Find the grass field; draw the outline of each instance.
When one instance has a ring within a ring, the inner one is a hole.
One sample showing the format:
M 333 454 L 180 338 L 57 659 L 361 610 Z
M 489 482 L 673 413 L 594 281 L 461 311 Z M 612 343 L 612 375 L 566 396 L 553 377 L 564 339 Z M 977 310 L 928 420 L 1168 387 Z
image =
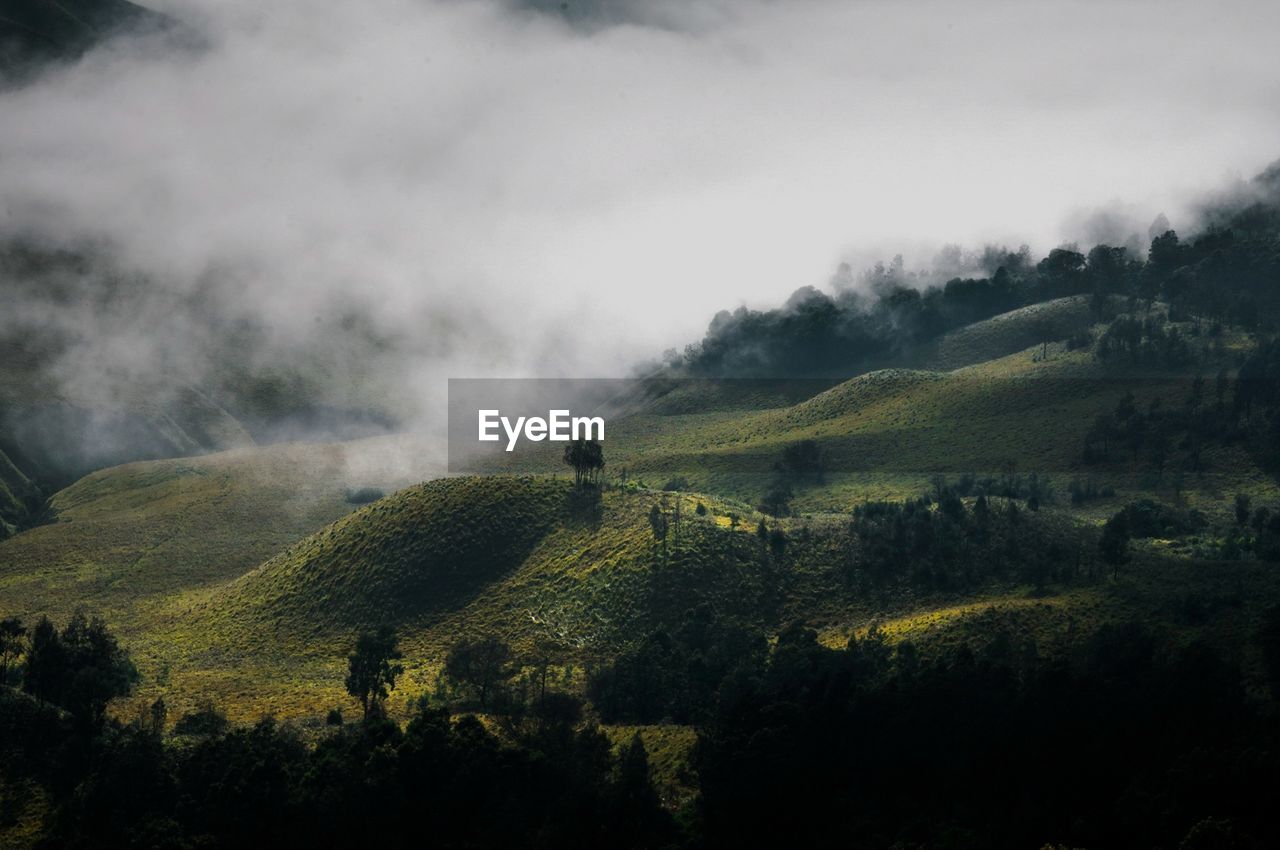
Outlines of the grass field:
M 1250 342 L 1241 334 L 1226 334 L 1220 354 L 1202 344 L 1197 364 L 1177 371 L 1100 363 L 1088 348 L 1071 350 L 1061 341 L 1000 354 L 1012 340 L 1022 340 L 1045 321 L 1040 313 L 1061 314 L 1063 324 L 1079 327 L 1083 302 L 1078 297 L 1028 308 L 971 327 L 964 332 L 965 361 L 995 352 L 996 356 L 949 371 L 885 369 L 858 376 L 797 403 L 784 403 L 777 392 L 768 396 L 771 406 L 754 410 L 730 409 L 718 400 L 710 409 L 687 412 L 689 405 L 659 403 L 609 423 L 608 473 L 616 480 L 623 474 L 644 486 L 661 487 L 672 479 L 684 479 L 689 488 L 751 503 L 761 497 L 786 446 L 805 439 L 819 444 L 829 470 L 822 484 L 799 489 L 794 508 L 801 512 L 839 512 L 867 499 L 900 499 L 924 490 L 932 473 L 1047 474 L 1062 496 L 1073 477 L 1091 476 L 1116 490 L 1116 498 L 1092 505 L 1096 516 L 1135 494 L 1156 491 L 1170 497 L 1176 483 L 1189 504 L 1213 514 L 1225 514 L 1236 491 L 1267 497 L 1276 493 L 1274 480 L 1237 447 L 1216 447 L 1207 451 L 1202 471 L 1190 476 L 1153 478 L 1141 463 L 1112 463 L 1103 468 L 1086 466 L 1082 459 L 1084 437 L 1098 414 L 1109 413 L 1126 393 L 1132 392 L 1140 409 L 1159 396 L 1168 408 L 1180 406 L 1197 374 L 1211 379 L 1220 369 L 1231 369 Z M 554 450 L 528 454 L 508 468 L 526 472 L 547 472 L 562 468 Z M 752 396 L 763 392 L 751 383 Z
M 57 520 L 0 543 L 0 609 L 27 617 L 44 612 L 61 619 L 79 607 L 104 613 L 127 635 L 145 618 L 138 613 L 177 592 L 218 583 L 239 576 L 285 546 L 355 509 L 349 497 L 363 487 L 402 487 L 408 472 L 386 458 L 398 458 L 398 448 L 376 440 L 343 445 L 286 445 L 238 450 L 186 459 L 141 462 L 96 472 L 55 495 L 51 503 Z
M 313 724 L 330 708 L 349 704 L 341 686 L 346 652 L 357 631 L 387 621 L 399 627 L 406 653 L 406 673 L 392 708 L 434 688 L 445 648 L 461 634 L 497 634 L 521 651 L 550 646 L 566 681 L 581 684 L 584 669 L 680 614 L 693 598 L 711 600 L 719 611 L 772 631 L 791 619 L 807 622 L 835 645 L 876 625 L 891 641 L 908 638 L 924 646 L 955 641 L 1004 624 L 1047 653 L 1095 623 L 1140 615 L 1158 618 L 1180 639 L 1203 633 L 1228 645 L 1252 624 L 1258 601 L 1276 597 L 1270 575 L 1258 565 L 1196 562 L 1188 548 L 1153 543 L 1118 581 L 1033 592 L 1027 587 L 990 587 L 965 595 L 922 597 L 905 591 L 863 596 L 842 583 L 841 565 L 850 555 L 848 512 L 863 501 L 911 497 L 929 489 L 932 472 L 1045 473 L 1059 496 L 1040 515 L 1064 534 L 1087 533 L 1137 493 L 1171 497 L 1172 483 L 1120 462 L 1101 472 L 1080 466 L 1083 435 L 1093 417 L 1132 390 L 1141 402 L 1160 392 L 1174 404 L 1190 375 L 1221 369 L 1249 341 L 1229 334 L 1226 352 L 1181 374 L 1116 370 L 1060 343 L 1019 347 L 1049 319 L 1074 332 L 1087 317 L 1080 299 L 1066 299 L 980 323 L 941 340 L 933 365 L 969 364 L 949 371 L 896 369 L 868 373 L 799 399 L 757 384 L 747 397 L 667 397 L 610 424 L 608 487 L 599 505 L 580 504 L 550 455 L 526 462 L 538 475 L 447 479 L 404 487 L 430 475 L 419 450 L 379 440 L 325 446 L 285 445 L 117 467 L 92 474 L 54 497 L 57 521 L 0 543 L 0 613 L 64 618 L 79 607 L 104 615 L 134 654 L 144 678 L 134 699 L 116 708 L 125 714 L 161 694 L 176 713 L 209 697 L 241 721 L 268 713 Z M 783 447 L 806 438 L 819 443 L 831 469 L 821 483 L 798 489 L 793 518 L 772 522 L 793 540 L 784 566 L 769 563 L 752 533 L 762 516 L 753 508 Z M 1208 451 L 1205 472 L 1182 483 L 1179 498 L 1217 522 L 1228 518 L 1235 492 L 1250 492 L 1259 503 L 1276 499 L 1275 483 L 1237 447 Z M 1064 491 L 1071 477 L 1094 474 L 1116 488 L 1116 495 L 1073 508 Z M 657 503 L 685 518 L 664 554 L 649 528 L 648 512 Z M 1188 586 L 1212 601 L 1205 612 L 1188 609 Z M 679 475 L 683 492 L 660 492 L 665 481 Z M 360 506 L 382 489 L 393 495 Z

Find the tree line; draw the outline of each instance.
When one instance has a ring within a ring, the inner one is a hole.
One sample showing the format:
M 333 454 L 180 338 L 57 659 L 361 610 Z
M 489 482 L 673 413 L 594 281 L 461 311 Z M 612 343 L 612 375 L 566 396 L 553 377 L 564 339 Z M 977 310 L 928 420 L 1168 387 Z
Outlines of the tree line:
M 1087 295 L 1099 320 L 1110 298 L 1124 299 L 1131 312 L 1160 298 L 1170 306 L 1170 319 L 1204 318 L 1267 334 L 1280 329 L 1280 290 L 1273 284 L 1280 276 L 1280 168 L 1273 166 L 1254 180 L 1255 192 L 1245 199 L 1230 199 L 1202 212 L 1208 225 L 1189 239 L 1182 239 L 1162 215 L 1151 225 L 1148 251 L 1141 255 L 1136 237 L 1124 246 L 1098 244 L 1084 251 L 1074 244 L 1055 248 L 1037 262 L 1025 246 L 1017 251 L 991 245 L 966 263 L 959 255 L 938 258 L 939 269 L 965 267 L 964 272 L 941 283 L 907 271 L 900 257 L 855 276 L 845 264 L 833 279 L 831 295 L 810 286 L 798 289 L 781 308 L 761 311 L 745 308 L 717 313 L 701 340 L 664 356 L 667 367 L 680 374 L 721 377 L 846 377 L 857 372 L 910 360 L 924 345 L 947 331 L 1027 305 L 1067 296 Z M 1185 339 L 1160 342 L 1169 349 L 1162 357 L 1186 357 Z M 1105 346 L 1133 347 L 1118 337 L 1134 329 L 1118 327 Z
M 348 723 L 334 710 L 318 740 L 308 740 L 297 727 L 267 718 L 249 726 L 234 726 L 213 706 L 205 703 L 170 726 L 163 698 L 127 722 L 107 715 L 109 700 L 129 693 L 138 677 L 133 665 L 101 620 L 77 615 L 60 631 L 44 618 L 30 631 L 12 617 L 0 623 L 0 782 L 6 793 L 0 818 L 15 818 L 37 788 L 48 809 L 41 846 L 78 848 L 341 847 L 359 846 L 406 847 L 659 847 L 674 837 L 674 826 L 652 786 L 647 751 L 637 735 L 618 749 L 584 713 L 580 699 L 549 689 L 517 706 L 507 688 L 513 670 L 509 650 L 490 641 L 462 641 L 450 651 L 445 674 L 477 697 L 479 710 L 494 710 L 501 691 L 504 722 L 494 729 L 467 712 L 458 716 L 426 695 L 414 701 L 406 723 L 389 720 L 386 702 L 402 670 L 396 633 L 384 627 L 359 635 L 349 659 L 346 687 L 362 710 L 359 722 Z
M 1175 472 L 1199 473 L 1207 469 L 1204 453 L 1209 446 L 1242 445 L 1269 471 L 1280 471 L 1280 340 L 1266 340 L 1241 360 L 1234 379 L 1226 368 L 1219 370 L 1212 383 L 1199 375 L 1186 382 L 1182 398 L 1169 400 L 1157 393 L 1142 406 L 1131 390 L 1120 399 L 1112 411 L 1098 414 L 1084 437 L 1082 460 L 1088 464 L 1106 464 L 1127 459 L 1162 474 L 1171 467 Z M 1130 337 L 1130 341 L 1145 339 L 1145 331 Z M 1136 343 L 1139 351 L 1152 342 L 1144 341 Z

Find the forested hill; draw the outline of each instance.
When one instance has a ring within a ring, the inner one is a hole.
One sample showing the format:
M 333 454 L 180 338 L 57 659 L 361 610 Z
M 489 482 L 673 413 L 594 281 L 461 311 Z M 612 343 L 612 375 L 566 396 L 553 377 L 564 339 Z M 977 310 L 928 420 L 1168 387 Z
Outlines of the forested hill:
M 933 354 L 936 341 L 947 332 L 1021 307 L 1067 296 L 1088 296 L 1099 315 L 1110 295 L 1149 303 L 1157 298 L 1171 305 L 1173 319 L 1190 314 L 1265 333 L 1280 325 L 1280 165 L 1276 163 L 1239 191 L 1202 208 L 1200 228 L 1185 238 L 1170 228 L 1162 215 L 1149 229 L 1150 248 L 1143 257 L 1136 234 L 1125 246 L 1060 247 L 1036 261 L 1025 247 L 1018 251 L 989 247 L 962 264 L 975 273 L 933 284 L 933 276 L 909 273 L 899 259 L 863 273 L 858 281 L 846 265 L 835 276 L 832 295 L 807 286 L 796 291 L 782 307 L 764 312 L 741 308 L 716 314 L 703 339 L 680 352 L 667 351 L 666 365 L 677 374 L 723 377 L 846 377 L 877 367 L 922 364 Z

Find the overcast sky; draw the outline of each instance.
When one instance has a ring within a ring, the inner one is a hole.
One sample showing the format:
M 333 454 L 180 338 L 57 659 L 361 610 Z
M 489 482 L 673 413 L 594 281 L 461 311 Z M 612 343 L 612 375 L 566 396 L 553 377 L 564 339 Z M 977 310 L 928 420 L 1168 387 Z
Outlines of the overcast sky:
M 567 15 L 487 0 L 154 0 L 208 38 L 207 50 L 183 52 L 124 42 L 22 91 L 0 95 L 0 231 L 106 238 L 130 265 L 175 281 L 194 280 L 211 268 L 236 269 L 257 310 L 282 328 L 300 330 L 337 297 L 363 301 L 381 327 L 448 338 L 421 356 L 438 364 L 413 379 L 433 383 L 448 375 L 606 372 L 699 336 L 718 308 L 779 303 L 798 285 L 823 285 L 841 259 L 865 260 L 905 250 L 909 265 L 925 264 L 941 243 L 1028 242 L 1038 251 L 1088 234 L 1091 210 L 1107 208 L 1139 233 L 1163 210 L 1177 227 L 1194 192 L 1253 174 L 1280 155 L 1280 4 L 1265 2 L 725 2 L 574 3 Z

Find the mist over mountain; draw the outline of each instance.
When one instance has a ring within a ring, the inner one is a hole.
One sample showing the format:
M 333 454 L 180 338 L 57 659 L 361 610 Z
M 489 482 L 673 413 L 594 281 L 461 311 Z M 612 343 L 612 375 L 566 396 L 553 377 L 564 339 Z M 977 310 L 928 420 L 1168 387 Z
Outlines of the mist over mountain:
M 716 311 L 741 305 L 757 312 L 800 286 L 825 290 L 842 260 L 851 276 L 828 295 L 799 299 L 811 307 L 878 298 L 862 271 L 899 253 L 915 288 L 991 278 L 980 245 L 1028 246 L 1034 260 L 1065 240 L 1146 248 L 1148 224 L 1162 211 L 1180 232 L 1195 230 L 1196 191 L 1206 185 L 1237 185 L 1274 157 L 1275 116 L 1267 66 L 1270 7 L 1240 3 L 1240 15 L 1207 12 L 1195 4 L 1121 3 L 1100 30 L 1093 3 L 969 4 L 962 13 L 943 4 L 742 3 L 285 2 L 164 0 L 153 7 L 193 37 L 161 41 L 104 23 L 89 29 L 112 38 L 75 41 L 37 76 L 0 94 L 0 224 L 7 419 L 81 448 L 74 472 L 116 459 L 289 438 L 331 439 L 400 430 L 438 433 L 446 377 L 623 374 L 656 352 L 697 339 Z M 13 7 L 51 33 L 68 22 L 144 18 L 119 2 L 29 3 Z M 1238 49 L 1217 55 L 1213 85 L 1196 72 L 1209 35 Z M 750 367 L 735 355 L 722 368 Z
M 31 79 L 55 63 L 75 60 L 94 47 L 111 38 L 123 34 L 157 33 L 174 23 L 164 16 L 127 0 L 9 0 L 0 12 L 0 86 L 20 84 Z
M 1240 848 L 1280 844 L 1280 275 L 1280 5 L 1259 0 L 958 0 L 0 0 L 0 848 L 480 847 L 484 848 Z
M 1097 213 L 1092 233 L 1120 236 L 1112 243 L 1065 244 L 1038 258 L 1024 245 L 1015 251 L 999 244 L 968 251 L 954 245 L 944 247 L 926 268 L 908 269 L 901 254 L 856 273 L 848 263 L 841 263 L 825 291 L 811 286 L 798 288 L 780 307 L 760 311 L 745 307 L 717 312 L 701 341 L 665 353 L 664 366 L 674 374 L 723 377 L 841 377 L 875 368 L 922 364 L 934 353 L 934 345 L 946 332 L 1028 305 L 1059 298 L 1086 296 L 1099 317 L 1109 296 L 1123 296 L 1135 302 L 1159 297 L 1180 308 L 1193 298 L 1196 310 L 1265 333 L 1280 324 L 1280 306 L 1274 285 L 1280 248 L 1280 161 L 1253 178 L 1205 195 L 1189 217 L 1192 227 L 1179 234 L 1162 213 L 1142 233 L 1119 229 L 1122 221 L 1109 209 Z M 1041 335 L 1062 334 L 1061 329 L 1046 327 Z

